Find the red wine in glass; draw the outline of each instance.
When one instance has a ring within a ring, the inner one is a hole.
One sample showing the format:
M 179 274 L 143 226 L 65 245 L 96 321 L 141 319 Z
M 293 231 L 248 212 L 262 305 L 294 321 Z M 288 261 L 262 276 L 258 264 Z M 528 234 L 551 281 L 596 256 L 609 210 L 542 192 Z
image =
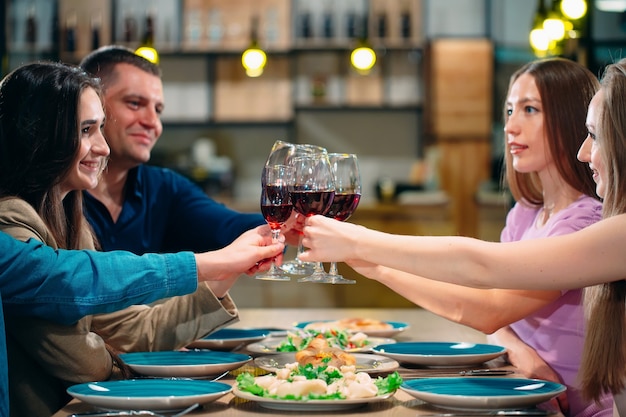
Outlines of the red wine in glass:
M 274 242 L 278 241 L 282 225 L 289 219 L 293 209 L 290 197 L 290 190 L 292 186 L 294 170 L 293 167 L 282 165 L 275 165 L 264 168 L 262 179 L 262 189 L 260 203 L 261 212 L 270 227 L 272 234 L 272 239 Z M 291 278 L 278 268 L 273 259 L 270 268 L 267 272 L 258 274 L 255 278 L 259 279 L 282 281 L 287 281 Z
M 291 198 L 294 209 L 304 216 L 310 216 L 316 214 L 325 215 L 330 208 L 334 197 L 334 191 L 319 191 L 297 190 L 298 189 L 291 191 Z
M 355 211 L 359 203 L 361 197 L 360 193 L 336 193 L 334 195 L 333 200 L 328 211 L 325 215 L 340 221 L 346 221 Z
M 284 224 L 289 218 L 291 214 L 293 208 L 293 204 L 281 204 L 279 205 L 261 205 L 261 211 L 265 219 L 269 225 L 271 229 L 280 229 L 282 224 Z

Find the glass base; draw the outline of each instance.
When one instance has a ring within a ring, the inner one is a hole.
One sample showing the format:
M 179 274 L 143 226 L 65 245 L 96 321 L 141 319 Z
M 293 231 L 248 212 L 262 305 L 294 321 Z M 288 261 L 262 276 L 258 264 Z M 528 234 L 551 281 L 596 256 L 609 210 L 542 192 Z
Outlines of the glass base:
M 261 280 L 276 281 L 290 281 L 291 277 L 287 275 L 282 274 L 280 275 L 271 275 L 263 274 L 261 275 L 257 275 L 256 274 L 255 279 Z
M 329 283 L 334 284 L 356 284 L 356 280 L 353 280 L 347 279 L 340 275 L 332 275 L 332 274 L 328 276 L 329 278 Z
M 335 275 L 324 273 L 314 273 L 312 275 L 298 279 L 298 282 L 320 283 L 333 284 L 356 284 L 356 281 L 347 279 L 340 275 Z
M 278 267 L 285 272 L 292 275 L 309 275 L 313 273 L 315 265 L 314 263 L 303 262 L 296 259 L 291 261 L 285 262 Z

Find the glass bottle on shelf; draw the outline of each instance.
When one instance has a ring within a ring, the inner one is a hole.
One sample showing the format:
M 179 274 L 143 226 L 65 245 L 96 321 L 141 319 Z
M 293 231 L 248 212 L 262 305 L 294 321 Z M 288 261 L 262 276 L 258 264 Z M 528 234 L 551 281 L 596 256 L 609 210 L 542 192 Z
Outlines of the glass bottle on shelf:
M 147 46 L 154 46 L 155 36 L 155 26 L 154 11 L 149 9 L 146 13 L 144 23 L 144 30 L 142 38 L 142 45 Z
M 123 29 L 124 37 L 124 42 L 129 43 L 136 41 L 137 33 L 137 22 L 133 14 L 132 10 L 126 12 L 124 19 L 124 31 Z
M 34 49 L 36 45 L 37 41 L 38 28 L 37 23 L 35 12 L 35 7 L 34 5 L 29 8 L 29 10 L 27 15 L 26 22 L 25 39 L 27 44 L 30 49 Z
M 99 10 L 92 15 L 91 22 L 91 49 L 94 50 L 99 48 L 101 43 L 101 36 L 102 16 Z
M 411 38 L 411 16 L 408 10 L 404 10 L 401 14 L 400 18 L 401 22 L 401 34 L 400 34 L 402 39 L 407 40 Z
M 208 27 L 208 36 L 210 43 L 214 44 L 218 44 L 222 41 L 223 31 L 221 19 L 221 10 L 215 7 L 210 9 L 208 13 L 209 24 Z
M 75 10 L 71 10 L 68 14 L 66 19 L 64 31 L 64 51 L 72 53 L 76 51 L 76 32 L 77 16 Z

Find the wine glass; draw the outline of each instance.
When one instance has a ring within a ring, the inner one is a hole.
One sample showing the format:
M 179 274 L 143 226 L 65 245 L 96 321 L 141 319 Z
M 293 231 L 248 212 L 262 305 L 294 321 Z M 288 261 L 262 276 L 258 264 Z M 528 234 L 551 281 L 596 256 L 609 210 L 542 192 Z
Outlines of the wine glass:
M 294 180 L 291 192 L 291 199 L 294 210 L 305 216 L 309 216 L 317 214 L 325 215 L 331 205 L 335 191 L 333 177 L 327 153 L 316 153 L 296 156 L 292 160 L 292 165 L 295 169 L 294 174 Z M 321 262 L 317 262 L 311 275 L 299 279 L 298 282 L 328 282 L 326 273 Z
M 292 158 L 298 155 L 310 153 L 327 153 L 326 149 L 315 145 L 305 144 L 296 144 L 284 141 L 277 140 L 274 144 L 267 159 L 265 166 L 276 165 L 289 165 Z M 300 238 L 295 259 L 281 263 L 280 269 L 292 275 L 309 275 L 313 273 L 314 269 L 314 263 L 301 261 L 298 256 L 304 251 L 304 247 Z
M 340 221 L 345 221 L 351 216 L 358 206 L 361 196 L 361 182 L 357 156 L 355 154 L 339 153 L 332 153 L 328 155 L 332 171 L 334 177 L 335 191 L 334 197 L 329 210 L 325 215 Z M 337 284 L 353 284 L 357 281 L 346 279 L 338 273 L 337 262 L 331 262 L 328 276 L 332 283 Z
M 273 165 L 264 167 L 262 177 L 262 189 L 260 201 L 261 211 L 264 217 L 271 229 L 273 242 L 277 242 L 282 225 L 288 220 L 292 212 L 293 207 L 290 197 L 290 187 L 292 186 L 294 178 L 294 168 L 286 165 Z M 276 266 L 273 258 L 269 271 L 255 275 L 256 279 L 280 281 L 288 281 L 292 278 Z

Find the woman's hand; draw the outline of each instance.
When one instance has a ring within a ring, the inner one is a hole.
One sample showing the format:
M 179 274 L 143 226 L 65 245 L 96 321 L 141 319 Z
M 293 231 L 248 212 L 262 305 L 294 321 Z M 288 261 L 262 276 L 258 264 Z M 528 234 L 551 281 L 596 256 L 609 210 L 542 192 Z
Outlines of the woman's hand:
M 312 261 L 317 262 L 343 262 L 353 257 L 355 246 L 358 239 L 358 233 L 363 227 L 348 223 L 346 223 L 319 215 L 306 217 L 305 225 L 303 232 L 304 235 L 302 243 L 308 249 L 298 257 L 303 261 L 308 262 Z
M 562 381 L 556 373 L 537 353 L 534 349 L 522 341 L 510 327 L 506 326 L 498 330 L 488 337 L 490 341 L 507 348 L 508 361 L 520 372 L 527 378 L 533 378 L 562 383 Z M 569 408 L 566 392 L 565 392 L 549 402 L 567 415 Z
M 271 231 L 268 225 L 263 225 L 245 232 L 229 245 L 219 250 L 195 254 L 199 281 L 217 281 L 226 280 L 236 275 L 246 274 L 251 275 L 257 272 L 269 269 L 272 258 L 276 258 L 278 263 L 282 260 L 283 242 L 272 243 Z

